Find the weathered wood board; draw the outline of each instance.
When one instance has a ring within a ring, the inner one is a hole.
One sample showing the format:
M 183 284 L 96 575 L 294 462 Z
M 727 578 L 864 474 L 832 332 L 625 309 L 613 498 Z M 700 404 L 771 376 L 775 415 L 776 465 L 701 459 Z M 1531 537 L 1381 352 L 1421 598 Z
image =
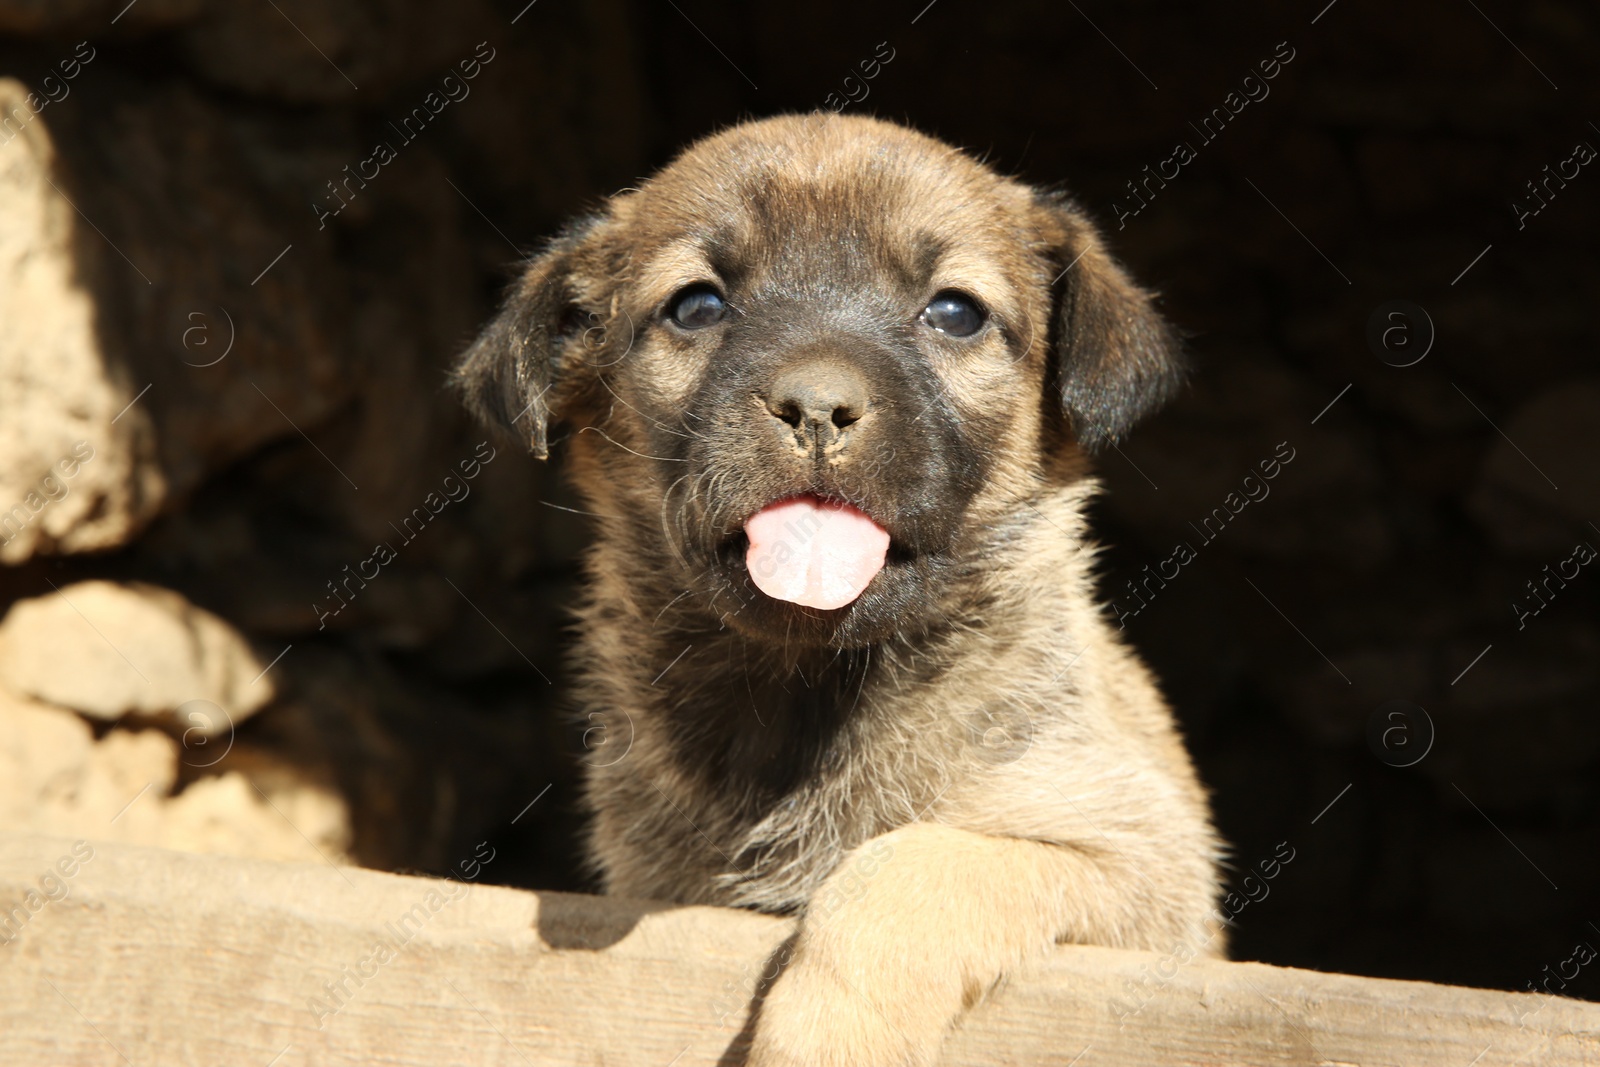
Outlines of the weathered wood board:
M 311 1065 L 630 1065 L 662 1067 L 736 1062 L 750 996 L 773 952 L 793 929 L 787 921 L 734 911 L 531 892 L 341 868 L 260 862 L 0 833 L 0 1064 L 304 1067 Z M 1153 1067 L 1168 1064 L 1345 1065 L 1421 1067 L 1600 1064 L 1600 1006 L 1564 999 L 1319 973 L 1244 963 L 1194 962 L 1142 983 L 1162 965 L 1154 954 L 1066 946 L 1006 983 L 967 1017 L 945 1047 L 944 1064 Z

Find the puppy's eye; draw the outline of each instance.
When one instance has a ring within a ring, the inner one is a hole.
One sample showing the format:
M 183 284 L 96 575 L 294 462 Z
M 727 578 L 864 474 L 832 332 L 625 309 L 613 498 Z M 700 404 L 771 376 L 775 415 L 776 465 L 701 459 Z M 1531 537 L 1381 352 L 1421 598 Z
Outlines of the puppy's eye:
M 697 330 L 714 325 L 724 317 L 726 306 L 724 299 L 714 290 L 706 286 L 692 286 L 681 291 L 672 297 L 667 306 L 669 318 L 682 329 Z
M 961 292 L 949 290 L 938 294 L 921 313 L 920 319 L 926 325 L 945 334 L 956 337 L 967 337 L 976 333 L 985 322 L 986 314 L 974 299 Z

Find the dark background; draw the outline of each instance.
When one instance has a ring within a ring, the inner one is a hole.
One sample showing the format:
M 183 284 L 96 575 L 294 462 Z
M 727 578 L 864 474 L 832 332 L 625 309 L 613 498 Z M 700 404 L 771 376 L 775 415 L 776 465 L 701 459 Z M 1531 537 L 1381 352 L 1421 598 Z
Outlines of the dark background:
M 1582 541 L 1600 546 L 1600 417 L 1595 248 L 1600 166 L 1588 165 L 1520 228 L 1511 203 L 1582 142 L 1600 148 L 1595 70 L 1600 11 L 1581 3 L 1443 0 L 1298 4 L 1004 3 L 737 5 L 709 0 L 436 4 L 144 0 L 111 25 L 121 3 L 0 1 L 0 68 L 30 82 L 85 37 L 100 53 L 45 115 L 60 154 L 57 181 L 130 259 L 159 274 L 148 287 L 85 231 L 81 271 L 96 294 L 108 357 L 147 381 L 148 450 L 170 483 L 120 549 L 36 560 L 0 571 L 0 606 L 71 578 L 138 578 L 180 589 L 273 651 L 289 641 L 281 702 L 243 725 L 231 766 L 323 777 L 351 800 L 358 857 L 373 865 L 440 871 L 486 836 L 501 852 L 486 877 L 530 887 L 585 888 L 574 853 L 581 727 L 560 717 L 562 626 L 585 529 L 555 471 L 509 451 L 325 631 L 307 605 L 482 439 L 443 389 L 443 374 L 525 254 L 566 217 L 646 175 L 691 139 L 741 118 L 823 106 L 885 41 L 894 54 L 845 110 L 907 121 L 1032 182 L 1066 184 L 1101 222 L 1118 253 L 1189 336 L 1199 371 L 1188 394 L 1101 462 L 1108 494 L 1098 511 L 1107 597 L 1185 540 L 1199 553 L 1126 627 L 1170 693 L 1241 869 L 1289 842 L 1297 858 L 1239 918 L 1234 956 L 1321 969 L 1522 989 L 1584 941 L 1599 946 L 1600 576 L 1587 567 L 1521 628 L 1513 603 Z M 309 204 L 484 39 L 497 58 L 324 232 Z M 190 308 L 224 305 L 238 324 L 238 349 L 209 377 L 183 364 L 179 338 Z M 1282 441 L 1296 457 L 1212 544 L 1191 532 Z M 1211 144 L 1190 130 L 1282 43 L 1295 55 Z M 1199 154 L 1121 229 L 1114 203 L 1182 139 Z M 1436 738 L 1412 711 L 1387 749 L 1368 740 L 1369 721 L 1394 699 L 1427 709 Z M 1387 349 L 1367 340 L 1374 310 L 1396 299 L 1417 304 Z M 1591 967 L 1566 992 L 1600 997 Z M 249 282 L 279 248 L 295 249 L 254 285 Z M 271 395 L 306 438 L 259 401 Z

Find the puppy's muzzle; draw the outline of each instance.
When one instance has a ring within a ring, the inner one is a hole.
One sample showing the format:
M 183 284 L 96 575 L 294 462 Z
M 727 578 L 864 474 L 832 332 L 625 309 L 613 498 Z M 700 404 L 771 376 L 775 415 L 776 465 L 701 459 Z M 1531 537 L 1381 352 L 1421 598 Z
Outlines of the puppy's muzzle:
M 833 454 L 843 445 L 851 428 L 868 416 L 869 394 L 865 377 L 851 365 L 834 360 L 808 360 L 786 366 L 776 374 L 761 399 L 771 417 L 771 429 L 802 454 L 814 454 L 819 458 Z

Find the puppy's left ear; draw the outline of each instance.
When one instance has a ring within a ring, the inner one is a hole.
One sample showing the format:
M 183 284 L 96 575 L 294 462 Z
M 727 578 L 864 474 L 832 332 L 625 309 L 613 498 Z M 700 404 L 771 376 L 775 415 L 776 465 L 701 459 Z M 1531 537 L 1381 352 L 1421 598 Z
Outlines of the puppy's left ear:
M 1174 397 L 1188 376 L 1179 336 L 1154 307 L 1152 295 L 1137 285 L 1105 248 L 1093 224 L 1071 200 L 1060 193 L 1041 193 L 1037 202 L 1044 219 L 1041 229 L 1057 274 L 1052 293 L 1052 353 L 1055 385 L 1074 437 L 1082 449 L 1092 452 L 1115 443 L 1137 423 Z
M 539 459 L 547 458 L 550 420 L 560 416 L 567 377 L 563 352 L 591 320 L 580 305 L 578 270 L 582 251 L 603 218 L 593 215 L 570 224 L 528 265 L 520 279 L 509 288 L 500 311 L 461 358 L 453 374 L 454 383 L 465 404 L 476 416 L 524 441 Z

